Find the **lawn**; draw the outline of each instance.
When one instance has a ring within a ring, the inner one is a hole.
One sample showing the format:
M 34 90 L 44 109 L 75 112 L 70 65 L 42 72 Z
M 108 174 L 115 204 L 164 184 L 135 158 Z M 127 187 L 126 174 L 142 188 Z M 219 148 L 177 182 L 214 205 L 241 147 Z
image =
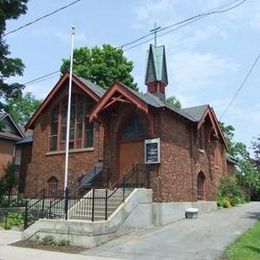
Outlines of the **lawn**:
M 260 221 L 258 221 L 255 225 L 242 235 L 231 245 L 226 249 L 225 254 L 226 258 L 232 260 L 246 259 L 247 260 L 260 259 Z

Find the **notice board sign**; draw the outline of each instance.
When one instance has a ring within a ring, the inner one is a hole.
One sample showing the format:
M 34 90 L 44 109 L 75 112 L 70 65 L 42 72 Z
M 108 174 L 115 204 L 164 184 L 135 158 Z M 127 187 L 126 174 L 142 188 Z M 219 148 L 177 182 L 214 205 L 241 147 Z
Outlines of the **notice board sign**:
M 145 164 L 156 164 L 160 163 L 160 138 L 156 138 L 154 139 L 149 139 L 145 140 L 144 146 L 145 148 L 144 155 L 145 153 Z

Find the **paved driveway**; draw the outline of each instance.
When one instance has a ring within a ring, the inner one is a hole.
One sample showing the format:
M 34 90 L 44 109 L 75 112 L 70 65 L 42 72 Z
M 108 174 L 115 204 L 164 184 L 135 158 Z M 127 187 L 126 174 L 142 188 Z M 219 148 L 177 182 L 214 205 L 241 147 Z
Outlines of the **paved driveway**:
M 186 259 L 218 259 L 224 250 L 226 246 L 242 233 L 255 223 L 257 218 L 260 219 L 260 202 L 253 202 L 241 206 L 228 209 L 221 209 L 209 214 L 205 214 L 196 219 L 188 220 L 184 220 L 167 225 L 163 227 L 152 228 L 144 231 L 134 232 L 128 235 L 116 239 L 96 248 L 86 251 L 84 255 L 111 257 L 123 259 Z
M 7 244 L 18 240 L 22 237 L 20 232 L 0 230 L 0 260 L 58 260 L 60 259 L 65 260 L 102 259 L 106 260 L 111 259 L 172 259 L 176 260 L 189 259 L 217 259 L 222 253 L 227 244 L 231 243 L 234 239 L 254 224 L 257 218 L 260 219 L 260 202 L 253 202 L 242 206 L 229 209 L 222 209 L 209 214 L 201 215 L 198 219 L 188 220 L 183 220 L 161 227 L 152 228 L 132 233 L 109 242 L 99 247 L 85 251 L 81 255 L 69 254 L 8 246 Z

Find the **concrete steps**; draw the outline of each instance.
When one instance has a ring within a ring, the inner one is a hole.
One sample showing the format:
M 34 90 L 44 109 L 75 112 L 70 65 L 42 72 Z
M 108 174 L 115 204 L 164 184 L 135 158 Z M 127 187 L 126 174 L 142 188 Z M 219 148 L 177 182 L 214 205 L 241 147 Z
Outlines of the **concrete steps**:
M 93 190 L 92 190 L 87 194 L 77 203 L 70 209 L 68 215 L 69 219 L 73 219 L 92 220 L 92 206 Z M 94 220 L 105 220 L 106 201 L 105 199 L 106 193 L 106 189 L 95 189 L 94 200 Z M 108 199 L 107 204 L 107 218 L 123 203 L 123 192 L 122 188 L 117 190 L 107 190 Z M 125 189 L 125 198 L 127 198 L 132 191 L 132 189 Z

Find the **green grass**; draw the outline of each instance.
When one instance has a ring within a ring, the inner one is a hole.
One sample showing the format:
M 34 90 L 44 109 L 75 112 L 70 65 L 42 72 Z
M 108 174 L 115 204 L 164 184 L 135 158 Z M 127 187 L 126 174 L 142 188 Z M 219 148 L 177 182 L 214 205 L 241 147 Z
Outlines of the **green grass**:
M 260 221 L 258 221 L 255 225 L 242 235 L 231 245 L 227 248 L 225 252 L 225 256 L 230 260 L 249 260 L 260 259 Z

